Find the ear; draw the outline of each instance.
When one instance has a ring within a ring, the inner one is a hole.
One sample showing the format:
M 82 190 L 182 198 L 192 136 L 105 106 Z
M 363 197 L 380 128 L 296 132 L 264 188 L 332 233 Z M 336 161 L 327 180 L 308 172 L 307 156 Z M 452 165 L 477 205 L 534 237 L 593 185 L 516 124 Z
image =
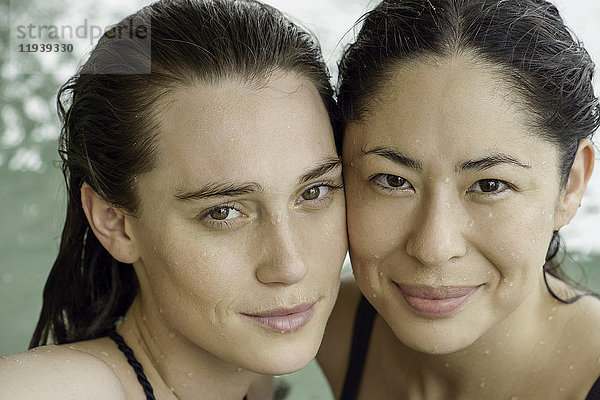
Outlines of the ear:
M 108 203 L 101 197 L 85 182 L 84 182 L 81 188 L 81 200 L 83 209 L 92 230 L 96 237 L 106 250 L 118 261 L 125 263 L 131 264 L 138 260 L 139 256 L 134 242 L 125 230 L 126 226 L 125 219 L 130 217 Z
M 579 142 L 579 146 L 567 181 L 566 187 L 561 195 L 555 217 L 555 224 L 554 229 L 557 230 L 568 224 L 575 215 L 581 204 L 582 198 L 594 168 L 594 146 L 590 139 L 583 139 Z

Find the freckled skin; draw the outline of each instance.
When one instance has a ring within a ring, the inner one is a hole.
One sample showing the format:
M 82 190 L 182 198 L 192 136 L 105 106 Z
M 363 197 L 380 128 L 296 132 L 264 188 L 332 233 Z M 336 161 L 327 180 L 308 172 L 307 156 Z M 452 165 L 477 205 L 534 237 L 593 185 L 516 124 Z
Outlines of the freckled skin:
M 553 231 L 566 223 L 562 204 L 564 193 L 560 185 L 557 148 L 532 131 L 514 93 L 492 72 L 467 55 L 436 62 L 428 57 L 398 66 L 383 90 L 378 93 L 363 121 L 348 123 L 343 145 L 350 254 L 356 283 L 382 317 L 376 320 L 360 398 L 464 398 L 482 398 L 482 393 L 506 396 L 528 392 L 532 378 L 530 372 L 516 373 L 516 365 L 563 365 L 568 358 L 586 363 L 589 355 L 573 351 L 557 360 L 553 350 L 539 352 L 532 344 L 541 340 L 561 348 L 576 335 L 593 349 L 600 350 L 582 332 L 600 324 L 599 304 L 591 298 L 567 309 L 550 297 L 543 283 L 541 270 Z M 408 304 L 396 284 L 412 285 L 472 287 L 478 289 L 464 305 L 447 317 L 423 317 Z M 583 393 L 600 373 L 599 367 L 570 382 L 569 393 Z M 504 154 L 521 163 L 500 163 L 484 168 L 468 167 L 468 161 Z M 377 148 L 390 149 L 421 164 L 418 169 L 376 154 Z M 549 375 L 538 376 L 541 397 L 558 390 L 556 381 Z M 593 316 L 573 329 L 573 317 L 585 311 Z M 483 191 L 491 179 L 499 190 Z M 553 308 L 559 310 L 550 322 L 547 318 Z M 494 353 L 493 362 L 480 356 Z M 520 378 L 508 379 L 515 372 Z

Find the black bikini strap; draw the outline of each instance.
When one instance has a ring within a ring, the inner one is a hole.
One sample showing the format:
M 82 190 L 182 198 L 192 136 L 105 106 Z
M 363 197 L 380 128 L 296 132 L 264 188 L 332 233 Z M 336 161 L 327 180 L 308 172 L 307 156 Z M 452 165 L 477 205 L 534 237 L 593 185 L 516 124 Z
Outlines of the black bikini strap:
M 155 398 L 152 387 L 144 373 L 142 365 L 138 362 L 134 355 L 133 351 L 125 342 L 122 336 L 113 330 L 108 335 L 117 345 L 120 350 L 124 353 L 129 363 L 133 368 L 137 376 L 137 378 L 143 389 L 146 395 L 147 400 L 155 400 Z
M 377 312 L 364 296 L 362 296 L 356 312 L 353 331 L 353 335 L 350 356 L 341 396 L 339 400 L 353 400 L 357 397 L 364 368 L 374 321 Z

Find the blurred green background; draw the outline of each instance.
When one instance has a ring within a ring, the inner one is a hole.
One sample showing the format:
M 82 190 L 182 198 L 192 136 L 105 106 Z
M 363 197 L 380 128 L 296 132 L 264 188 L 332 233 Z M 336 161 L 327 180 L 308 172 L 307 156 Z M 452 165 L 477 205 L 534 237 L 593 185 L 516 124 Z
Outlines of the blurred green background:
M 79 26 L 85 22 L 105 27 L 148 3 L 138 0 L 126 2 L 115 0 L 70 2 L 39 0 L 0 1 L 0 289 L 0 354 L 20 352 L 26 349 L 40 310 L 43 285 L 57 251 L 65 204 L 62 177 L 57 166 L 58 155 L 56 150 L 59 127 L 55 109 L 55 95 L 60 85 L 66 81 L 91 47 L 90 38 L 65 41 L 74 45 L 74 53 L 28 55 L 19 62 L 13 30 L 20 23 L 50 24 Z M 375 3 L 368 0 L 273 0 L 268 2 L 283 10 L 318 36 L 333 74 L 337 72 L 335 64 L 345 43 L 352 39 L 351 27 L 356 19 Z M 570 250 L 569 259 L 576 279 L 587 279 L 588 286 L 600 292 L 600 172 L 596 171 L 584 201 L 580 214 L 563 232 Z M 569 26 L 583 40 L 596 62 L 600 65 L 600 3 L 596 0 L 564 0 L 557 2 Z M 312 363 L 307 369 L 283 378 L 294 384 L 289 399 L 331 399 L 330 392 L 316 364 Z

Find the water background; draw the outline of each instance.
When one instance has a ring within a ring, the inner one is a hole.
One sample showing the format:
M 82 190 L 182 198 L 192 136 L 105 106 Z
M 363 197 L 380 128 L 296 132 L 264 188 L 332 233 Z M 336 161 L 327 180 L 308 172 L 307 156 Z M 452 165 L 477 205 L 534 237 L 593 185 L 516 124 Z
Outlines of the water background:
M 71 75 L 82 58 L 91 48 L 91 38 L 66 40 L 74 45 L 74 54 L 48 54 L 31 56 L 21 65 L 15 57 L 15 26 L 26 23 L 80 26 L 87 20 L 87 24 L 105 27 L 143 6 L 148 1 L 80 0 L 67 6 L 64 1 L 32 0 L 9 1 L 0 0 L 0 151 L 0 354 L 19 352 L 26 349 L 40 310 L 43 285 L 57 251 L 65 204 L 62 177 L 57 166 L 56 140 L 59 129 L 55 111 L 55 95 L 59 86 Z M 336 62 L 345 43 L 353 38 L 352 26 L 355 20 L 375 2 L 362 0 L 271 0 L 267 2 L 281 9 L 319 37 L 327 60 L 334 76 L 337 71 Z M 600 172 L 595 171 L 577 218 L 563 230 L 571 257 L 586 268 L 590 287 L 600 291 Z M 556 2 L 569 26 L 584 43 L 596 62 L 600 65 L 600 2 L 596 0 L 562 0 Z M 302 393 L 295 388 L 290 398 L 330 399 L 330 395 L 317 368 L 313 366 L 289 378 L 294 382 L 311 382 L 310 386 L 301 383 Z

